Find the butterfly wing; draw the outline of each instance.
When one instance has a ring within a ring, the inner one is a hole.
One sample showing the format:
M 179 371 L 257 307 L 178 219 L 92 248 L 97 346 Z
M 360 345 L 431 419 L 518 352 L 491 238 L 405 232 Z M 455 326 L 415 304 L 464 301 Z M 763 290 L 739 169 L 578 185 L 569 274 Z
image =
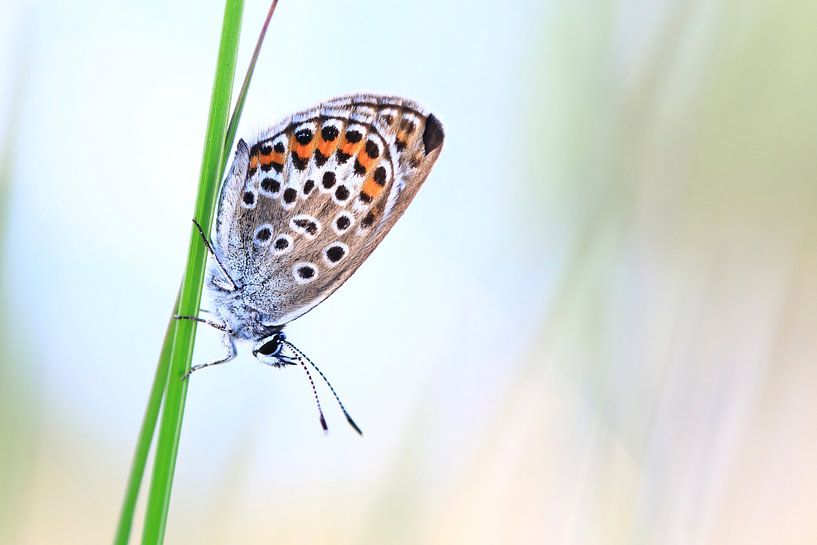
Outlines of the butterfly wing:
M 243 278 L 244 301 L 262 314 L 269 325 L 283 325 L 315 307 L 339 287 L 373 251 L 408 206 L 429 173 L 442 148 L 444 133 L 439 120 L 412 101 L 396 97 L 353 95 L 332 99 L 308 110 L 293 115 L 246 144 L 240 142 L 233 167 L 221 190 L 216 240 L 220 257 L 233 278 Z

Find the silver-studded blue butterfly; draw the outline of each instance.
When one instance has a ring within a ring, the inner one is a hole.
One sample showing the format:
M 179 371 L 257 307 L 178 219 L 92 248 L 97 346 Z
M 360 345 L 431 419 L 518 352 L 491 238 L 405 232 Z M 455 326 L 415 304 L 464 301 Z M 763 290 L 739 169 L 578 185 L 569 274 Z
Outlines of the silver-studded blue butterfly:
M 305 361 L 326 377 L 283 333 L 284 325 L 308 312 L 339 288 L 373 251 L 410 204 L 441 152 L 445 133 L 439 120 L 411 100 L 397 97 L 358 94 L 335 98 L 289 117 L 247 142 L 239 140 L 232 167 L 220 190 L 215 237 L 210 243 L 203 231 L 201 235 L 213 258 L 206 284 L 215 304 L 215 318 L 178 317 L 200 321 L 221 330 L 228 354 L 215 361 L 193 366 L 190 371 L 228 362 L 236 356 L 235 338 L 253 342 L 253 355 L 263 363 L 274 366 L 301 364 L 315 389 Z M 349 423 L 361 433 L 327 380 Z M 318 401 L 321 425 L 327 427 Z

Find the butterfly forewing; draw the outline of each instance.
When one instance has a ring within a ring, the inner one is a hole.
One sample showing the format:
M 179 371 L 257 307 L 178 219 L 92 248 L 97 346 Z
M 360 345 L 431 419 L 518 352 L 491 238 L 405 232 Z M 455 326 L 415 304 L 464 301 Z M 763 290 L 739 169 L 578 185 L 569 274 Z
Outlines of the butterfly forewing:
M 221 191 L 216 238 L 219 253 L 228 271 L 243 279 L 245 298 L 272 325 L 282 325 L 305 313 L 331 294 L 359 267 L 402 214 L 426 178 L 440 152 L 444 137 L 439 121 L 410 100 L 394 97 L 356 95 L 336 98 L 290 117 L 246 144 L 240 141 L 232 169 Z

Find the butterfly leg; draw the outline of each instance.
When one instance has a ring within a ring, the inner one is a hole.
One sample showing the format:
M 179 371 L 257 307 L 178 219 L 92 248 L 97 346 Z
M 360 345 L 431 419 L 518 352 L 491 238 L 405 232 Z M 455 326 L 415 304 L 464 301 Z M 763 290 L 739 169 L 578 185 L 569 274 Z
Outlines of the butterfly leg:
M 179 314 L 173 314 L 173 320 L 191 320 L 202 323 L 219 330 L 227 333 L 231 333 L 230 328 L 225 324 L 204 318 L 201 318 L 197 316 L 183 316 Z M 200 308 L 198 312 L 201 312 L 215 316 L 217 314 L 211 310 L 207 310 L 206 308 Z
M 225 324 L 202 318 L 194 316 L 174 315 L 174 319 L 181 320 L 189 320 L 194 321 L 208 325 L 214 328 L 229 334 L 231 331 L 227 325 Z
M 191 320 L 202 324 L 206 324 L 225 333 L 231 333 L 230 328 L 227 324 L 223 324 L 209 320 L 205 318 L 200 318 L 197 316 L 182 316 L 178 314 L 174 314 L 172 319 L 179 320 Z
M 236 284 L 218 258 L 209 239 L 207 237 L 203 229 L 196 219 L 192 219 L 193 222 L 197 229 L 206 248 L 218 266 L 219 269 L 228 281 L 233 291 L 237 289 Z
M 231 335 L 225 332 L 222 338 L 223 343 L 228 352 L 228 354 L 222 358 L 209 362 L 192 366 L 188 372 L 182 379 L 186 379 L 195 371 L 211 366 L 223 364 L 233 360 L 236 356 L 235 344 Z

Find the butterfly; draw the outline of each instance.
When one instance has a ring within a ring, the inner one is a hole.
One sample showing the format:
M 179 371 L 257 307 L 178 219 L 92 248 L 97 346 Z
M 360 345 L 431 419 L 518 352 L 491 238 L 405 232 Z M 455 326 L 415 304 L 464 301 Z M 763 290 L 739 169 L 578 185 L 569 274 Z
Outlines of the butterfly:
M 251 341 L 253 355 L 268 366 L 301 365 L 306 372 L 316 398 L 322 427 L 327 429 L 314 384 L 304 359 L 318 372 L 330 388 L 350 424 L 361 434 L 323 373 L 282 333 L 285 326 L 317 306 L 340 287 L 361 265 L 400 218 L 424 182 L 443 148 L 444 132 L 440 120 L 413 101 L 398 97 L 358 94 L 334 98 L 288 117 L 250 141 L 239 140 L 230 171 L 220 189 L 214 238 L 211 242 L 196 223 L 212 258 L 206 285 L 215 305 L 214 319 L 186 316 L 176 318 L 198 320 L 222 331 L 227 354 L 217 360 L 193 366 L 189 372 L 235 359 L 235 339 Z

